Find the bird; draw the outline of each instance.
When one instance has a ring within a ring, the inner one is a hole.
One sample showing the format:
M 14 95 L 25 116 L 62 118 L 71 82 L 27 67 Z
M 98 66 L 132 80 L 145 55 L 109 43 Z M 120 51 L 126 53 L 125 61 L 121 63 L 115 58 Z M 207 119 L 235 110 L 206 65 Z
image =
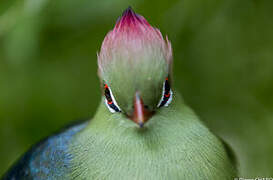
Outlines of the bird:
M 236 159 L 232 149 L 218 137 L 211 132 L 195 113 L 184 101 L 182 96 L 175 90 L 172 72 L 173 60 L 173 52 L 171 43 L 166 35 L 165 39 L 160 30 L 150 25 L 144 17 L 136 13 L 129 7 L 123 13 L 116 23 L 113 29 L 107 33 L 102 43 L 100 50 L 97 55 L 98 67 L 98 74 L 102 93 L 100 103 L 95 114 L 92 119 L 69 126 L 39 142 L 19 158 L 3 176 L 3 180 L 32 179 L 94 179 L 104 180 L 120 179 L 155 180 L 164 179 L 206 180 L 232 179 L 237 176 Z

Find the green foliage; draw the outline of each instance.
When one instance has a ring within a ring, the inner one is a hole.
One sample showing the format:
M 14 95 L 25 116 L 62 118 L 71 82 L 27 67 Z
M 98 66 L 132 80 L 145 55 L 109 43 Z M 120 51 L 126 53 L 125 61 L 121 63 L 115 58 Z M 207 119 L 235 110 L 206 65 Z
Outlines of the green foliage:
M 117 18 L 125 8 L 131 5 L 135 11 L 145 16 L 152 25 L 160 28 L 163 34 L 167 33 L 174 49 L 174 83 L 182 93 L 185 100 L 201 117 L 210 128 L 232 146 L 238 158 L 241 176 L 250 177 L 273 176 L 273 145 L 271 140 L 273 123 L 273 78 L 272 74 L 273 62 L 273 34 L 272 12 L 273 1 L 261 0 L 224 0 L 220 1 L 212 0 L 205 1 L 199 0 L 169 1 L 129 1 L 61 0 L 52 1 L 46 0 L 12 0 L 0 2 L 0 160 L 0 175 L 6 170 L 8 166 L 35 142 L 55 131 L 64 125 L 76 119 L 92 117 L 100 99 L 99 81 L 96 75 L 97 71 L 96 54 L 106 33 L 112 29 Z

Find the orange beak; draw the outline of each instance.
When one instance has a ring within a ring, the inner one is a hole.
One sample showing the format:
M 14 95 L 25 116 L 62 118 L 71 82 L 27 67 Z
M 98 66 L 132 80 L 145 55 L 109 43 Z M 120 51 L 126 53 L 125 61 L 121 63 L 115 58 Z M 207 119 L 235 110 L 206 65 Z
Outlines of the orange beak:
M 148 121 L 149 119 L 153 114 L 153 112 L 148 111 L 144 106 L 143 101 L 138 92 L 136 92 L 134 99 L 134 111 L 132 115 L 131 117 L 130 115 L 130 119 L 134 121 L 136 123 L 141 127 L 143 127 L 144 123 Z

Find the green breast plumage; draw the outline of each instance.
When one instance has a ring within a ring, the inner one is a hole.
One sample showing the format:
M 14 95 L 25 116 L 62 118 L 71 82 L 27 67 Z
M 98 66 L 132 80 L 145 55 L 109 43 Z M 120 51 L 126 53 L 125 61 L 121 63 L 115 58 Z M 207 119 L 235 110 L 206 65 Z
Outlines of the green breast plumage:
M 181 102 L 180 98 L 176 96 L 176 100 L 168 107 L 164 108 L 147 123 L 144 128 L 140 128 L 136 125 L 130 122 L 121 114 L 110 114 L 102 103 L 97 114 L 86 129 L 77 135 L 74 142 L 70 147 L 71 151 L 74 157 L 73 162 L 72 178 L 79 177 L 82 179 L 178 179 L 206 179 L 210 180 L 217 179 L 231 179 L 235 177 L 236 171 L 229 158 L 223 144 L 202 124 L 191 110 Z

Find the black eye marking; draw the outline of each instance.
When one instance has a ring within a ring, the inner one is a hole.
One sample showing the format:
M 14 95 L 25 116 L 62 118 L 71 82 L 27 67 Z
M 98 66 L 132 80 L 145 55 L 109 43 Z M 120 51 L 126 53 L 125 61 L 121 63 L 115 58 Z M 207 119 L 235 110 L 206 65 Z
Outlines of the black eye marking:
M 121 112 L 121 111 L 115 100 L 115 99 L 111 91 L 110 86 L 109 88 L 107 84 L 104 84 L 104 91 L 105 99 L 105 103 L 108 108 L 110 112 L 114 113 L 115 112 Z
M 167 77 L 163 85 L 163 89 L 162 96 L 159 103 L 158 102 L 158 107 L 167 106 L 171 103 L 172 99 L 173 92 L 172 91 L 170 87 L 169 79 Z
M 144 105 L 145 110 L 146 109 L 149 109 L 149 106 L 148 105 Z

